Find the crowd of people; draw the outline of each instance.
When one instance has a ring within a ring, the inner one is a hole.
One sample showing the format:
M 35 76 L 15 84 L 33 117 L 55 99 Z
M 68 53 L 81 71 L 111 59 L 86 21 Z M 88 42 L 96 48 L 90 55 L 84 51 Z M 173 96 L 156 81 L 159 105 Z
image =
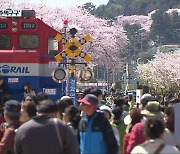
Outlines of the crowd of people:
M 179 102 L 171 100 L 166 107 L 162 107 L 160 102 L 155 97 L 148 93 L 144 94 L 141 99 L 141 103 L 137 106 L 133 99 L 130 100 L 126 97 L 118 96 L 114 98 L 104 96 L 102 92 L 98 87 L 94 87 L 84 90 L 80 98 L 77 99 L 78 106 L 74 106 L 72 99 L 68 96 L 63 96 L 55 101 L 51 100 L 46 93 L 42 92 L 36 94 L 30 85 L 26 84 L 24 87 L 24 99 L 20 102 L 16 100 L 12 100 L 8 97 L 1 99 L 1 105 L 0 128 L 0 154 L 51 154 L 70 153 L 74 154 L 78 153 L 85 154 L 116 154 L 120 153 L 127 154 L 152 153 L 156 154 L 161 153 L 180 153 L 180 142 L 174 137 L 174 104 Z M 117 126 L 121 126 L 123 122 L 127 126 L 125 132 L 125 136 L 120 136 Z M 0 97 L 7 90 L 2 88 L 0 92 Z M 123 140 L 123 144 L 121 145 L 119 140 Z

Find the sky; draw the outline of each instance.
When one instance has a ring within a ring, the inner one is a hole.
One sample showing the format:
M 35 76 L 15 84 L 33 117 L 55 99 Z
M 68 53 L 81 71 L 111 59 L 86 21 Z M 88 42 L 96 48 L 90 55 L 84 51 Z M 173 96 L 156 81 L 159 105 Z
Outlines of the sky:
M 47 4 L 52 7 L 57 7 L 64 8 L 78 6 L 86 3 L 91 2 L 97 7 L 102 4 L 107 4 L 109 0 L 31 0 L 32 2 L 39 3 Z M 14 0 L 16 1 L 21 2 L 25 0 L 23 0 Z M 14 1 L 12 0 L 10 0 L 12 1 Z

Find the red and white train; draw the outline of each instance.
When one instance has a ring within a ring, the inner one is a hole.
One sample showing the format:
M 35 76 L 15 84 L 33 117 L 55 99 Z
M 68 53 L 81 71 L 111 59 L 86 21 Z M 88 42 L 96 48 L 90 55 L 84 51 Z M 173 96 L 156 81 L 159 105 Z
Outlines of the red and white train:
M 35 17 L 35 10 L 14 10 L 8 9 L 4 10 L 0 10 L 0 74 L 4 76 L 4 80 L 8 87 L 12 98 L 20 100 L 23 98 L 23 86 L 27 83 L 31 84 L 36 93 L 44 91 L 48 94 L 51 99 L 57 99 L 61 97 L 64 92 L 65 84 L 59 83 L 54 82 L 51 75 L 55 68 L 52 64 L 57 65 L 53 55 L 58 53 L 55 51 L 62 52 L 62 44 L 54 39 L 58 32 L 46 24 L 41 20 Z

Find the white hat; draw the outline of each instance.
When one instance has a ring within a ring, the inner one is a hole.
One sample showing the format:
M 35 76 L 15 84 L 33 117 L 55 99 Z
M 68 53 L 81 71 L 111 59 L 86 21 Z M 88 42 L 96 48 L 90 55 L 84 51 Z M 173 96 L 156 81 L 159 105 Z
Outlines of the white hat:
M 102 111 L 105 110 L 109 112 L 110 114 L 110 120 L 109 118 L 110 122 L 114 117 L 114 113 L 113 115 L 112 110 L 109 106 L 105 105 L 103 105 L 98 108 Z
M 145 99 L 143 98 L 148 97 L 152 95 L 148 93 L 146 93 L 142 95 L 141 99 Z
M 62 100 L 71 99 L 71 97 L 67 96 L 63 96 L 59 99 Z
M 129 125 L 130 124 L 132 120 L 130 115 L 127 115 L 124 119 L 124 123 L 125 125 Z

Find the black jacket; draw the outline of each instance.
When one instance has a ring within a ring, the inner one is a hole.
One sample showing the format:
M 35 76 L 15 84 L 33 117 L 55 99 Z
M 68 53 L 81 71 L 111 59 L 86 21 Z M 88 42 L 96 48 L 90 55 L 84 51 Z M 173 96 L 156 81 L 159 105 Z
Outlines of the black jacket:
M 63 149 L 59 143 L 55 127 L 55 125 L 53 122 L 52 118 L 51 118 L 47 115 L 43 115 L 41 116 L 37 116 L 35 117 L 31 120 L 25 123 L 17 130 L 15 140 L 15 153 L 18 154 L 65 154 L 63 153 L 71 154 L 75 154 L 79 153 L 79 147 L 78 143 L 77 138 L 72 132 L 68 126 L 63 123 L 59 120 L 58 123 L 59 132 L 61 137 L 61 140 L 63 144 Z
M 4 83 L 4 81 L 1 86 L 0 84 L 0 105 L 2 105 L 3 101 L 5 99 L 5 95 L 6 97 L 9 93 L 8 88 Z

